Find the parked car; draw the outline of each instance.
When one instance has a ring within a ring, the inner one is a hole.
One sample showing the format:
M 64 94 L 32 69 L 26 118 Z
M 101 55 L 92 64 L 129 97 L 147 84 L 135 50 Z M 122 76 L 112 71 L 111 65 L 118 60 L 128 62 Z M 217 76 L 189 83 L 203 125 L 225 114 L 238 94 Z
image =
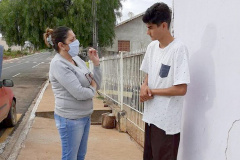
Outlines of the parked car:
M 5 80 L 0 81 L 0 120 L 1 124 L 5 127 L 12 127 L 16 124 L 17 120 L 16 115 L 16 99 L 12 91 L 9 87 L 13 87 L 14 85 L 13 81 L 8 79 L 3 79 Z

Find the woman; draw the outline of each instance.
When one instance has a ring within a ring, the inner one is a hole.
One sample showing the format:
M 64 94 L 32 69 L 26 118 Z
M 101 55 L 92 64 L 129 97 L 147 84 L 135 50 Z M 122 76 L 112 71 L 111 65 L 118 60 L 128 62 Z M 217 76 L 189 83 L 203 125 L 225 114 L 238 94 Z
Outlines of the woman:
M 93 103 L 92 99 L 94 96 L 96 91 L 99 87 L 101 82 L 101 76 L 99 62 L 99 58 L 95 49 L 89 49 L 89 59 L 93 61 L 94 67 L 93 72 L 94 76 L 92 76 L 84 61 L 78 56 L 79 50 L 79 42 L 71 29 L 66 27 L 59 27 L 55 29 L 47 29 L 44 35 L 45 42 L 49 47 L 50 45 L 58 52 L 52 60 L 50 66 L 49 76 L 52 86 L 53 91 L 55 96 L 55 108 L 54 115 L 57 128 L 58 128 L 61 139 L 62 147 L 62 160 L 84 160 L 86 154 L 89 131 L 91 121 L 90 117 L 93 111 Z

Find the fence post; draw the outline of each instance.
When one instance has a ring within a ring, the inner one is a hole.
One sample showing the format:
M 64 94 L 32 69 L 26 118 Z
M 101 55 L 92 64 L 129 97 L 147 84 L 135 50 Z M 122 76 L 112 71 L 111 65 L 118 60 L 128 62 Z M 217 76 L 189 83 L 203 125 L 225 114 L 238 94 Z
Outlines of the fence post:
M 121 91 L 120 89 L 121 95 L 120 93 L 121 97 L 121 103 L 120 101 L 121 107 L 121 112 L 123 109 L 123 52 L 120 52 L 120 87 Z
M 105 61 L 103 56 L 102 59 L 102 69 L 103 75 L 102 73 L 103 81 L 103 88 L 104 98 L 106 94 L 105 86 L 106 84 L 106 80 L 105 69 Z

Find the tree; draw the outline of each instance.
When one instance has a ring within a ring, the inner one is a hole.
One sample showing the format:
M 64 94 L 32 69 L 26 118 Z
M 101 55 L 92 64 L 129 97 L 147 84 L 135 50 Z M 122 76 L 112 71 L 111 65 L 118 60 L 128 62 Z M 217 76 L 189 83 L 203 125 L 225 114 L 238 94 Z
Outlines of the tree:
M 21 12 L 21 8 L 19 5 L 19 3 L 15 3 L 15 0 L 7 1 L 9 0 L 2 0 L 0 3 L 0 31 L 5 39 L 7 43 L 9 46 L 14 45 L 23 45 L 24 41 L 23 34 L 22 30 L 20 30 L 24 24 L 24 19 L 22 16 Z
M 65 17 L 63 23 L 58 25 L 65 25 L 70 27 L 74 32 L 79 40 L 81 45 L 84 47 L 86 47 L 90 45 L 92 41 L 92 24 L 91 1 L 89 0 L 73 0 L 71 4 L 68 9 L 68 16 Z
M 64 1 L 62 0 L 22 0 L 18 2 L 22 4 L 22 7 L 21 5 L 23 17 L 25 18 L 25 24 L 23 28 L 22 27 L 23 33 L 23 37 L 27 40 L 34 44 L 36 48 L 44 48 L 45 46 L 43 39 L 43 32 L 44 34 L 46 28 L 48 27 L 52 28 L 56 26 L 64 17 L 65 16 L 64 7 Z
M 65 26 L 69 27 L 74 31 L 82 46 L 86 47 L 92 44 L 92 14 L 91 12 L 92 4 L 91 0 L 2 0 L 0 3 L 0 31 L 5 39 L 8 45 L 19 45 L 23 46 L 24 42 L 27 40 L 34 44 L 36 48 L 44 48 L 43 34 L 47 27 L 53 28 L 57 26 Z M 97 0 L 97 18 L 99 37 L 99 46 L 103 47 L 111 45 L 113 41 L 114 35 L 114 31 L 116 20 L 116 14 L 121 6 L 121 0 Z
M 97 11 L 97 15 L 98 33 L 99 47 L 109 46 L 113 44 L 113 40 L 115 36 L 115 32 L 114 32 L 116 21 L 116 16 L 120 16 L 119 12 L 118 12 L 121 7 L 122 7 L 121 2 L 120 0 L 99 0 L 98 2 Z

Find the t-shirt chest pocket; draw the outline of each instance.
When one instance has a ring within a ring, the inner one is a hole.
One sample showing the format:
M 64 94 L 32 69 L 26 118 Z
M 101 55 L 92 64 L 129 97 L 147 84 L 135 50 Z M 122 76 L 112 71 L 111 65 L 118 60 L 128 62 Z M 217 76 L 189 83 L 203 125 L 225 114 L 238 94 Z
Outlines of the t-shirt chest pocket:
M 171 66 L 163 64 L 162 64 L 160 69 L 159 76 L 162 78 L 166 78 L 168 76 L 170 68 L 171 68 Z

